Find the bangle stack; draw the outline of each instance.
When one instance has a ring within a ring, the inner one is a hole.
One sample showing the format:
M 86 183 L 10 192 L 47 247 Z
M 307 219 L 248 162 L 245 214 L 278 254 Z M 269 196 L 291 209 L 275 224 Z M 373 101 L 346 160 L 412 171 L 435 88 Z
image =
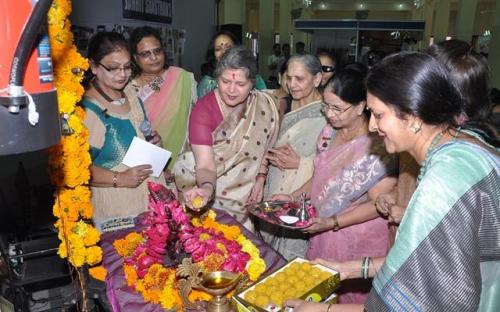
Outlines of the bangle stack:
M 369 269 L 371 258 L 372 257 L 364 257 L 362 263 L 361 270 L 361 274 L 363 279 L 368 279 L 369 275 Z

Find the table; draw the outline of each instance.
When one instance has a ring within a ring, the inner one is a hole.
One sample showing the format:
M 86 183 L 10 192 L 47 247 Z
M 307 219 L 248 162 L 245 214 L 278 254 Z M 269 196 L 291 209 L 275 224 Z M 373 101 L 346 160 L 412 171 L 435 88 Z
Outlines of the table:
M 163 312 L 167 311 L 157 304 L 149 303 L 144 301 L 141 294 L 137 293 L 132 289 L 126 285 L 123 269 L 123 259 L 116 251 L 113 246 L 114 241 L 123 237 L 132 231 L 140 231 L 140 226 L 135 227 L 135 228 L 107 233 L 102 234 L 101 239 L 101 246 L 103 250 L 103 266 L 107 269 L 106 286 L 107 297 L 114 312 Z M 266 271 L 262 274 L 265 276 L 287 263 L 286 260 L 258 237 L 246 229 L 231 216 L 225 212 L 220 210 L 215 210 L 217 214 L 216 220 L 220 223 L 230 225 L 238 225 L 243 234 L 254 243 L 261 252 L 261 256 L 266 263 Z

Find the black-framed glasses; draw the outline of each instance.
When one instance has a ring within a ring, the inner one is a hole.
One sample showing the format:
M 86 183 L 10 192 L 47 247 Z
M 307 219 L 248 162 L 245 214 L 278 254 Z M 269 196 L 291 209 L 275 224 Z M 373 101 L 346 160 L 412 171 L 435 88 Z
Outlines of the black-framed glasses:
M 104 68 L 105 70 L 114 75 L 116 75 L 122 70 L 125 72 L 131 72 L 132 70 L 132 66 L 130 65 L 125 65 L 122 67 L 109 67 L 99 62 L 98 64 Z
M 162 47 L 158 47 L 153 49 L 141 51 L 142 52 L 137 52 L 136 55 L 138 55 L 140 57 L 145 59 L 150 57 L 154 55 L 154 56 L 158 56 L 162 54 L 163 53 L 163 49 Z
M 335 68 L 334 66 L 330 66 L 322 65 L 321 68 L 322 72 L 328 73 L 332 72 L 331 73 L 335 72 Z
M 322 109 L 325 114 L 329 110 L 338 115 L 342 114 L 349 110 L 349 109 L 353 107 L 353 105 L 351 105 L 348 107 L 344 109 L 342 109 L 335 105 L 322 104 Z

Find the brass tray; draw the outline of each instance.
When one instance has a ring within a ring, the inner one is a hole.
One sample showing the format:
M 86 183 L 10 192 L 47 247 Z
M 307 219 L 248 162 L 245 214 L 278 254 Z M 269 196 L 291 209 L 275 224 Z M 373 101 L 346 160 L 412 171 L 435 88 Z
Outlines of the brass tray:
M 292 216 L 298 217 L 299 209 L 300 211 L 301 204 L 297 202 L 277 201 L 263 201 L 263 202 L 252 204 L 246 206 L 248 210 L 251 214 L 264 221 L 284 228 L 295 230 L 299 230 L 308 227 L 310 223 L 309 219 L 315 216 L 315 210 L 312 216 L 309 212 L 310 218 L 303 221 L 297 220 L 297 222 L 289 223 L 284 222 L 280 217 L 283 216 Z M 308 211 L 310 212 L 315 209 L 312 206 L 308 205 Z

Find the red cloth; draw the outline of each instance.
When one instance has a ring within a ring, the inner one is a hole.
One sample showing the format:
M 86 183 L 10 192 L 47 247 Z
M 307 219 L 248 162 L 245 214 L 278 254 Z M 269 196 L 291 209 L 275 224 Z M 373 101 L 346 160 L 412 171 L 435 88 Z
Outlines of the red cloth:
M 192 144 L 213 146 L 213 138 L 212 134 L 217 127 L 223 122 L 223 116 L 218 104 L 214 91 L 213 91 L 198 100 L 191 113 L 189 123 L 189 142 Z

